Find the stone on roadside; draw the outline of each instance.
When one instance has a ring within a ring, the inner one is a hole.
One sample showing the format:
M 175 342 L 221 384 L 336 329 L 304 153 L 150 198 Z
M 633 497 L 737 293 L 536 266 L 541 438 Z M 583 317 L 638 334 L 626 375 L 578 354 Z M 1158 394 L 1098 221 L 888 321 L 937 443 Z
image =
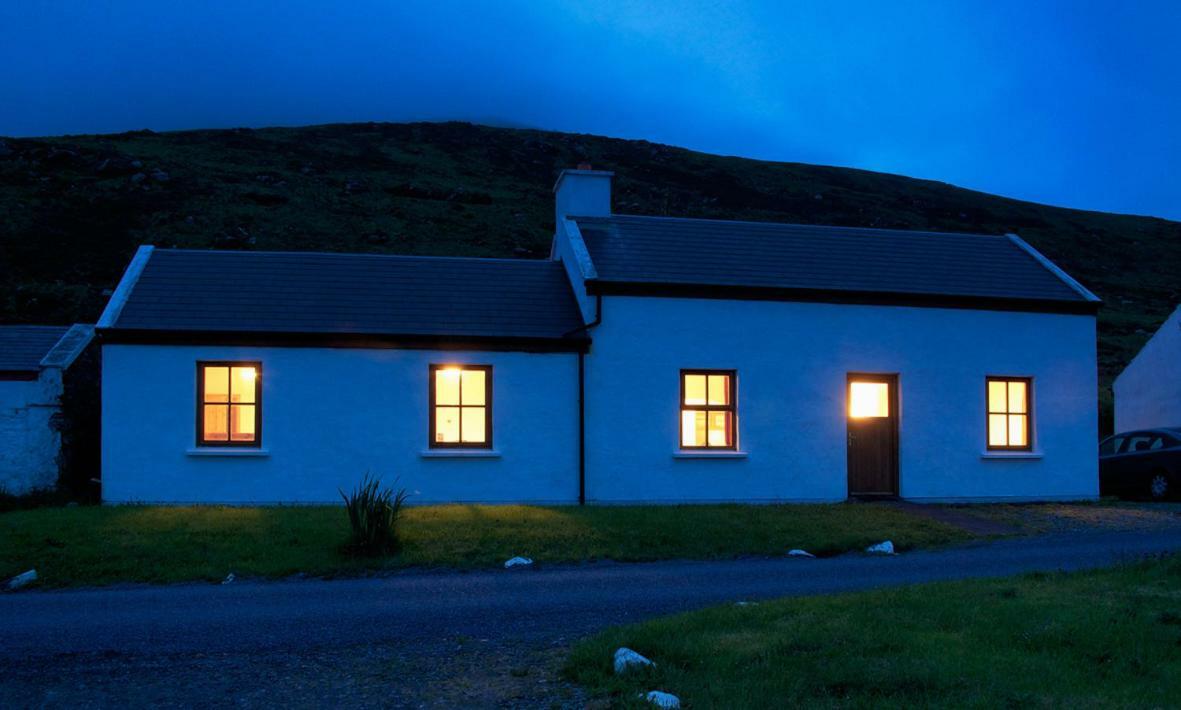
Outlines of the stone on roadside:
M 896 553 L 892 541 L 888 540 L 868 547 L 865 551 L 870 554 L 893 555 Z
M 655 666 L 653 662 L 647 658 L 631 649 L 624 647 L 619 647 L 614 654 L 614 672 L 617 674 L 622 674 L 634 669 Z
M 679 698 L 672 694 L 661 691 L 650 691 L 643 697 L 647 702 L 660 708 L 667 709 L 680 708 L 681 706 Z
M 800 549 L 791 549 L 787 554 L 792 557 L 799 557 L 814 558 L 814 555 L 804 550 Z
M 38 576 L 36 570 L 32 569 L 11 578 L 8 583 L 7 588 L 10 590 L 14 590 L 20 588 L 37 580 Z
M 527 557 L 515 556 L 508 560 L 504 564 L 504 568 L 509 569 L 516 567 L 527 567 L 532 565 L 533 563 L 532 559 Z

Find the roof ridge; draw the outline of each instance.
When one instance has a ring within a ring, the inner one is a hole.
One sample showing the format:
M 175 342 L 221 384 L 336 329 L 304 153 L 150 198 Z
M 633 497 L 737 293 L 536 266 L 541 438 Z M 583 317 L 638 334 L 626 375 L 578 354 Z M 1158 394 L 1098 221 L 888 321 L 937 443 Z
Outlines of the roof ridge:
M 1002 239 L 1007 238 L 1005 234 L 989 234 L 977 232 L 943 231 L 919 230 L 891 228 L 852 226 L 747 220 L 735 220 L 653 215 L 614 214 L 606 216 L 571 216 L 567 219 L 576 220 L 607 222 L 617 218 L 679 222 L 699 222 L 715 224 L 736 224 L 769 227 L 792 227 L 827 230 L 851 230 L 912 235 L 936 235 L 942 237 L 950 235 Z
M 559 263 L 547 258 L 528 259 L 524 258 L 488 257 L 444 255 L 428 255 L 394 254 L 363 252 L 300 251 L 296 250 L 249 250 L 215 249 L 157 248 L 156 253 L 220 254 L 275 256 L 320 256 L 358 258 L 376 258 L 410 260 L 436 260 L 530 264 Z

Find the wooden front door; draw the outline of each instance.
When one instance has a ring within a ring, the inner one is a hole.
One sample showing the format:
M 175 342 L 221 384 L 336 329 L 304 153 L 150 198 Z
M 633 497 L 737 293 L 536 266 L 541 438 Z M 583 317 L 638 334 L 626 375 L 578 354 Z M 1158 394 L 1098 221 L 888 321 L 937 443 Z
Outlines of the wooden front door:
M 865 374 L 850 373 L 847 378 L 847 448 L 848 492 L 850 497 L 893 497 L 899 494 L 898 447 L 898 414 L 897 375 Z

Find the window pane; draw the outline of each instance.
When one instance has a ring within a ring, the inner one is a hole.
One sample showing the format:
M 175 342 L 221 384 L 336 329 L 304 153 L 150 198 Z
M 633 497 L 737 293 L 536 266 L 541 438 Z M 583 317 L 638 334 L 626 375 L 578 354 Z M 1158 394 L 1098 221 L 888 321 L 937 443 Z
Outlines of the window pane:
M 682 422 L 681 445 L 687 447 L 706 445 L 706 413 L 702 411 L 682 411 Z
M 730 427 L 729 425 L 731 412 L 709 412 L 708 419 L 708 445 L 712 447 L 725 447 L 730 446 Z
M 989 446 L 1005 446 L 1007 443 L 1007 433 L 1006 429 L 1007 423 L 1007 417 L 1004 415 L 990 414 L 988 418 L 988 438 Z
M 255 423 L 256 409 L 254 405 L 230 405 L 230 440 L 235 441 L 253 441 L 255 437 Z
M 486 414 L 484 407 L 462 407 L 462 429 L 461 434 L 463 443 L 484 443 L 486 440 L 485 420 Z
M 484 370 L 463 370 L 461 376 L 461 388 L 462 404 L 467 405 L 485 405 L 485 397 L 486 375 Z
M 1012 381 L 1008 383 L 1008 413 L 1019 413 L 1023 414 L 1027 412 L 1026 396 L 1027 390 L 1026 382 L 1021 381 Z
M 436 407 L 435 436 L 435 442 L 450 443 L 459 442 L 460 438 L 459 423 L 459 407 Z
M 1006 391 L 1006 382 L 998 380 L 989 380 L 987 385 L 988 393 L 988 413 L 1005 413 L 1007 408 Z
M 853 418 L 879 417 L 889 417 L 888 391 L 888 384 L 881 382 L 851 382 L 850 390 L 849 416 Z
M 205 366 L 203 370 L 204 378 L 204 385 L 203 402 L 229 402 L 229 368 L 222 366 Z
M 726 375 L 708 375 L 708 403 L 712 405 L 728 405 L 730 393 L 730 376 Z
M 204 405 L 203 410 L 203 441 L 228 441 L 228 405 Z
M 255 403 L 255 393 L 257 372 L 255 367 L 233 367 L 231 373 L 231 394 L 233 402 L 250 403 Z
M 460 405 L 460 382 L 461 372 L 459 368 L 440 368 L 435 371 L 435 405 Z
M 684 404 L 689 405 L 704 405 L 706 402 L 706 375 L 684 375 L 684 395 L 685 399 Z
M 1008 446 L 1027 446 L 1026 426 L 1027 417 L 1024 415 L 1010 415 L 1008 425 Z

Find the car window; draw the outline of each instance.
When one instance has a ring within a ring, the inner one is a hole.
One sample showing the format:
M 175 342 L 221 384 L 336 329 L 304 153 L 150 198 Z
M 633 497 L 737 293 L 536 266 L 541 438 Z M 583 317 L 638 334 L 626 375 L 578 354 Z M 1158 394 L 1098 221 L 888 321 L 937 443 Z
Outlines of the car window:
M 1100 455 L 1112 455 L 1119 452 L 1122 446 L 1125 441 L 1125 437 L 1112 436 L 1100 443 Z
M 1150 450 L 1154 450 L 1162 448 L 1164 444 L 1164 437 L 1160 436 L 1155 436 L 1152 440 L 1148 448 Z
M 1167 435 L 1162 435 L 1163 447 L 1166 448 L 1173 448 L 1178 446 L 1179 444 L 1178 440 L 1174 437 Z
M 1152 443 L 1157 442 L 1156 448 L 1160 448 L 1160 437 L 1152 435 L 1138 435 L 1129 437 L 1127 452 L 1139 452 L 1148 451 L 1154 448 Z

